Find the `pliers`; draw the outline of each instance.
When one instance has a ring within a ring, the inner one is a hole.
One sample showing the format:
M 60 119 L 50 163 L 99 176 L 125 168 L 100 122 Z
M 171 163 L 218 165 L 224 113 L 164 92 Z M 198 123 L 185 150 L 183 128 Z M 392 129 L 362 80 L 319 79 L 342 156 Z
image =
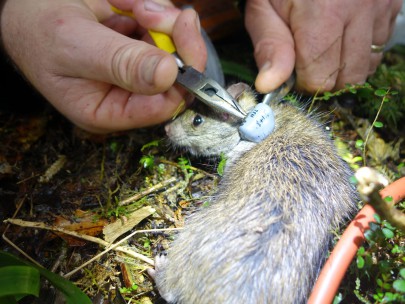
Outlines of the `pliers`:
M 247 113 L 243 110 L 232 96 L 217 82 L 213 79 L 207 77 L 202 73 L 194 69 L 193 67 L 185 65 L 176 52 L 176 49 L 172 40 L 171 37 L 166 34 L 149 30 L 148 32 L 154 41 L 157 47 L 173 55 L 174 56 L 179 69 L 176 81 L 180 85 L 210 107 L 218 111 L 228 113 L 242 120 L 246 117 Z M 132 12 L 120 10 L 114 7 L 111 7 L 112 11 L 118 14 L 128 16 L 134 18 Z

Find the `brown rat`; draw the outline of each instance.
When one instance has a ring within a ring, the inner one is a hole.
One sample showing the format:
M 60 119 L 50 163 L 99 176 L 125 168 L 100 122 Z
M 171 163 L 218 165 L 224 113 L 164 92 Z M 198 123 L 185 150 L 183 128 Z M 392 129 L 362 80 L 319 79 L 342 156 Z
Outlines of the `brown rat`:
M 166 132 L 173 145 L 187 148 L 192 153 L 199 155 L 214 155 L 223 152 L 229 157 L 224 175 L 210 205 L 202 208 L 187 219 L 185 227 L 171 244 L 166 256 L 157 257 L 154 275 L 156 284 L 161 294 L 168 302 L 181 303 L 305 303 L 327 254 L 334 230 L 355 211 L 357 195 L 349 180 L 352 174 L 348 166 L 338 155 L 332 141 L 315 118 L 303 113 L 300 109 L 286 103 L 272 104 L 276 125 L 274 132 L 257 145 L 240 139 L 238 131 L 238 123 L 226 115 L 191 109 L 166 126 Z M 254 95 L 249 90 L 242 93 L 238 100 L 246 110 L 255 104 Z M 231 94 L 235 95 L 234 87 L 230 87 Z

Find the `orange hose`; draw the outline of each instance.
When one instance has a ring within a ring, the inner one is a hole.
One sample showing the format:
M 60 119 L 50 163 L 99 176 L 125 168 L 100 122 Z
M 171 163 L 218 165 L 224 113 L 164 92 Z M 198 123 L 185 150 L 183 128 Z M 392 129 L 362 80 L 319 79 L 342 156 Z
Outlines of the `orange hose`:
M 362 244 L 365 238 L 364 235 L 365 231 L 369 229 L 369 222 L 375 222 L 374 216 L 375 212 L 373 206 L 366 204 L 360 211 L 346 229 L 325 264 L 311 293 L 308 304 L 319 304 L 332 303 L 333 299 L 346 272 L 358 249 Z M 405 198 L 405 177 L 404 176 L 380 191 L 381 197 L 391 196 L 396 203 Z

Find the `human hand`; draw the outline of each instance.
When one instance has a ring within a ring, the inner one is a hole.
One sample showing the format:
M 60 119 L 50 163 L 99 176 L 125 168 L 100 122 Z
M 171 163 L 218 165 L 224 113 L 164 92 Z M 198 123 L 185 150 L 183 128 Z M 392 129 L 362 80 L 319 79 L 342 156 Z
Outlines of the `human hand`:
M 284 1 L 270 0 L 247 0 L 246 9 L 246 27 L 252 39 L 255 50 L 255 57 L 259 70 L 255 84 L 258 91 L 265 93 L 275 89 L 288 79 L 295 67 L 297 89 L 312 93 L 318 91 L 330 91 L 342 88 L 347 84 L 363 83 L 369 75 L 373 74 L 382 58 L 382 52 L 375 53 L 371 51 L 371 45 L 384 45 L 388 41 L 393 29 L 396 17 L 402 5 L 402 0 L 375 1 L 363 0 L 354 1 L 350 0 L 331 1 L 313 0 L 288 0 Z
M 74 123 L 86 130 L 98 133 L 104 133 L 148 126 L 162 122 L 170 118 L 178 108 L 185 95 L 185 91 L 173 85 L 178 69 L 173 56 L 151 45 L 151 40 L 145 29 L 152 29 L 169 34 L 173 39 L 179 54 L 185 62 L 203 72 L 206 59 L 206 51 L 203 39 L 200 34 L 198 17 L 194 10 L 189 9 L 182 11 L 175 8 L 169 1 L 159 0 L 159 4 L 148 1 L 135 1 L 133 7 L 118 7 L 122 9 L 133 10 L 137 20 L 115 15 L 111 10 L 108 1 L 94 0 L 81 1 L 77 0 L 38 0 L 34 1 L 16 0 L 6 0 L 1 15 L 1 32 L 5 50 L 25 76 L 43 96 L 51 102 L 53 106 Z M 125 36 L 133 33 L 133 38 Z

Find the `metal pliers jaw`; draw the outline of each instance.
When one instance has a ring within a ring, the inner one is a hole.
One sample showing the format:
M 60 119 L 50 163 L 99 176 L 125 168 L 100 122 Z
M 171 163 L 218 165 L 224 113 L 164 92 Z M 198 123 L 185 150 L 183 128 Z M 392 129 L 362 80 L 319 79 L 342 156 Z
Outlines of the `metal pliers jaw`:
M 245 119 L 246 113 L 239 105 L 233 97 L 220 85 L 214 80 L 205 76 L 204 74 L 196 70 L 190 66 L 182 65 L 181 67 L 178 63 L 179 68 L 179 72 L 175 81 L 182 86 L 211 108 L 220 112 L 228 113 L 240 119 Z
M 273 91 L 270 92 L 265 95 L 264 96 L 262 101 L 263 103 L 268 105 L 272 102 L 277 102 L 284 98 L 291 90 L 293 87 L 295 83 L 295 77 L 294 72 L 285 83 L 284 83 L 279 87 Z

